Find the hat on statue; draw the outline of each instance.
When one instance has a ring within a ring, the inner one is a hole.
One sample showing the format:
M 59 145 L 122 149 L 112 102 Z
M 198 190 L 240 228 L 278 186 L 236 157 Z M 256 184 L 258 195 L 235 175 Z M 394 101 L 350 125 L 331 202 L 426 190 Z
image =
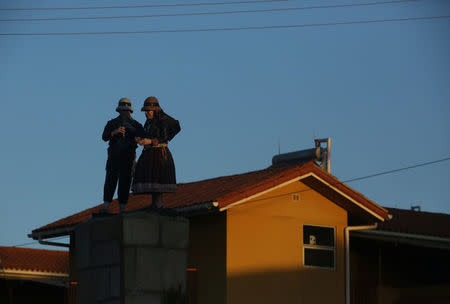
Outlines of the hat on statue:
M 150 97 L 148 97 L 144 102 L 144 104 L 141 110 L 142 111 L 150 111 L 161 110 L 158 99 L 156 97 L 152 96 Z
M 133 112 L 133 109 L 131 105 L 131 101 L 127 98 L 122 98 L 119 100 L 118 107 L 116 109 L 117 112 L 124 111 L 128 111 Z

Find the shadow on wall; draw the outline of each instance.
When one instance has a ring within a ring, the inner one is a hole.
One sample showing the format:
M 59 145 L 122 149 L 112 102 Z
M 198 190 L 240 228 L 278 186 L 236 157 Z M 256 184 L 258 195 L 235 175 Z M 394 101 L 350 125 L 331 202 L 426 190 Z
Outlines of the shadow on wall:
M 282 304 L 297 303 L 306 303 L 311 304 L 328 303 L 345 304 L 345 282 L 344 277 L 337 279 L 335 270 L 325 269 L 303 269 L 291 271 L 270 271 L 258 273 L 244 274 L 229 276 L 227 280 L 227 303 L 273 303 Z
M 334 270 L 318 269 L 303 269 L 295 271 L 270 271 L 258 273 L 251 273 L 229 276 L 227 280 L 227 296 L 226 303 L 241 304 L 245 303 L 272 304 L 288 304 L 292 303 L 317 304 L 322 303 L 345 304 L 345 280 L 328 279 L 326 273 Z M 373 292 L 366 293 L 367 290 L 357 290 L 357 286 L 352 286 L 352 294 L 358 293 L 357 301 L 353 299 L 352 304 L 438 304 L 450 303 L 450 284 L 433 284 L 425 286 L 418 286 L 390 287 L 375 284 L 371 287 Z M 188 279 L 188 286 L 189 304 L 200 304 L 211 303 L 196 296 L 196 292 L 189 292 L 190 284 Z M 215 304 L 225 302 L 222 295 L 210 295 L 209 299 L 214 299 Z
M 379 295 L 383 302 L 379 303 L 406 304 L 446 304 L 450 303 L 450 284 L 445 285 L 440 285 L 423 287 L 413 288 L 415 287 L 407 288 L 396 288 L 382 287 L 378 288 Z

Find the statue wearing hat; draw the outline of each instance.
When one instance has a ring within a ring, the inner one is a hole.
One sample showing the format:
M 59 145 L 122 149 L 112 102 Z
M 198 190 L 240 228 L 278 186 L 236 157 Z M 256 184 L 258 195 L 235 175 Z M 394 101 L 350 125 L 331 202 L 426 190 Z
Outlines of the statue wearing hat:
M 119 112 L 119 116 L 109 121 L 106 125 L 103 132 L 102 139 L 109 142 L 108 153 L 108 158 L 106 166 L 106 175 L 104 187 L 104 205 L 103 212 L 107 212 L 118 183 L 118 196 L 120 212 L 123 212 L 128 201 L 129 192 L 132 178 L 132 168 L 135 161 L 136 151 L 137 146 L 135 138 L 143 135 L 144 131 L 142 125 L 131 117 L 133 110 L 130 99 L 125 98 L 121 98 L 115 111 Z
M 139 144 L 144 146 L 143 150 L 136 167 L 132 188 L 134 193 L 152 193 L 152 197 L 153 207 L 162 208 L 162 193 L 176 192 L 176 179 L 174 162 L 170 151 L 168 147 L 168 142 L 181 130 L 179 122 L 167 114 L 161 109 L 158 99 L 152 96 L 146 99 L 141 110 L 145 113 L 147 119 L 144 126 L 145 135 L 136 139 Z

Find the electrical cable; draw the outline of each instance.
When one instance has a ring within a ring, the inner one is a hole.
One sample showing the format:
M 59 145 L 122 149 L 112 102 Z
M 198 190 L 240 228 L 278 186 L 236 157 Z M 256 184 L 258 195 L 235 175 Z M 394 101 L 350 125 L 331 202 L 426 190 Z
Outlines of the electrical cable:
M 0 22 L 16 22 L 39 21 L 65 21 L 88 20 L 122 19 L 150 18 L 159 17 L 169 17 L 192 16 L 219 15 L 235 14 L 256 13 L 282 12 L 289 11 L 311 10 L 316 9 L 323 9 L 342 8 L 353 7 L 372 6 L 379 5 L 396 4 L 408 2 L 416 2 L 421 0 L 396 0 L 394 1 L 388 1 L 374 2 L 351 4 L 316 6 L 311 6 L 288 8 L 278 8 L 254 10 L 237 10 L 231 11 L 209 12 L 198 12 L 186 13 L 164 14 L 140 15 L 116 16 L 105 16 L 83 17 L 72 17 L 50 18 L 32 18 L 0 19 Z
M 360 177 L 353 178 L 329 184 L 332 186 L 340 184 L 346 186 L 345 183 L 350 183 L 356 181 L 367 179 L 374 177 L 380 176 L 402 171 L 409 170 L 415 168 L 426 166 L 437 163 L 448 161 L 450 160 L 450 156 L 445 158 L 436 160 L 418 164 L 400 168 L 381 172 L 376 173 Z M 314 189 L 306 189 L 287 193 L 274 196 L 266 197 L 259 199 L 252 199 L 252 202 L 260 201 L 275 198 L 282 197 L 288 195 L 296 194 L 310 191 L 314 191 Z
M 39 241 L 33 241 L 31 242 L 15 245 L 9 246 L 7 247 L 19 247 L 35 244 L 39 243 Z M 58 237 L 53 239 L 54 240 L 56 240 L 68 237 L 69 236 L 62 236 Z
M 188 3 L 166 4 L 143 5 L 125 6 L 103 6 L 81 7 L 57 7 L 49 8 L 51 7 L 43 8 L 0 8 L 0 11 L 23 11 L 46 10 L 83 10 L 106 9 L 119 9 L 142 8 L 151 8 L 174 7 L 181 7 L 204 6 L 210 6 L 229 5 L 252 4 L 268 3 L 277 2 L 286 2 L 291 0 L 255 0 L 251 1 L 241 1 L 219 2 L 215 2 L 207 3 L 209 2 L 197 3 Z
M 366 179 L 374 177 L 388 174 L 407 170 L 415 168 L 429 165 L 433 164 L 450 160 L 450 156 L 446 158 L 440 159 L 439 160 L 431 161 L 419 164 L 401 168 L 391 170 L 377 173 L 368 175 L 366 176 L 354 178 L 342 181 L 344 182 L 342 183 L 348 183 L 352 182 Z
M 190 29 L 157 30 L 131 31 L 125 31 L 87 32 L 54 32 L 32 33 L 0 33 L 0 36 L 69 36 L 92 35 L 112 35 L 147 34 L 174 33 L 183 33 L 206 32 L 234 31 L 249 30 L 281 29 L 297 28 L 333 26 L 343 25 L 366 24 L 376 23 L 397 22 L 427 20 L 446 19 L 450 18 L 450 14 L 446 16 L 411 17 L 405 18 L 382 19 L 374 20 L 366 20 L 354 21 L 336 22 L 326 23 L 304 24 L 284 25 L 262 26 L 237 27 L 223 28 Z

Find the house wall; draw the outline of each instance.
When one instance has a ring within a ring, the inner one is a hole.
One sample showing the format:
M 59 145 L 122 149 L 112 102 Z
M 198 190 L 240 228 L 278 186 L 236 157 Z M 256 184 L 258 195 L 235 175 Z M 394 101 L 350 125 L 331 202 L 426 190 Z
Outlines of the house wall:
M 351 303 L 364 304 L 381 304 L 390 303 L 403 304 L 430 303 L 437 304 L 450 303 L 450 278 L 448 274 L 450 267 L 450 251 L 446 249 L 419 247 L 398 242 L 389 242 L 351 237 L 350 245 L 351 249 Z
M 213 214 L 191 217 L 190 219 L 190 234 L 188 258 L 188 269 L 192 269 L 188 273 L 188 295 L 190 304 L 208 304 L 213 303 L 222 304 L 226 304 L 226 212 L 218 214 Z
M 235 206 L 227 210 L 227 249 L 227 303 L 231 304 L 246 303 L 306 303 L 310 304 L 319 303 L 345 303 L 345 272 L 344 229 L 347 224 L 347 212 L 327 199 L 300 182 L 295 182 L 243 204 Z M 308 267 L 303 265 L 303 224 L 335 227 L 335 240 L 336 246 L 335 269 L 324 269 Z M 298 192 L 300 201 L 293 201 L 291 192 Z

